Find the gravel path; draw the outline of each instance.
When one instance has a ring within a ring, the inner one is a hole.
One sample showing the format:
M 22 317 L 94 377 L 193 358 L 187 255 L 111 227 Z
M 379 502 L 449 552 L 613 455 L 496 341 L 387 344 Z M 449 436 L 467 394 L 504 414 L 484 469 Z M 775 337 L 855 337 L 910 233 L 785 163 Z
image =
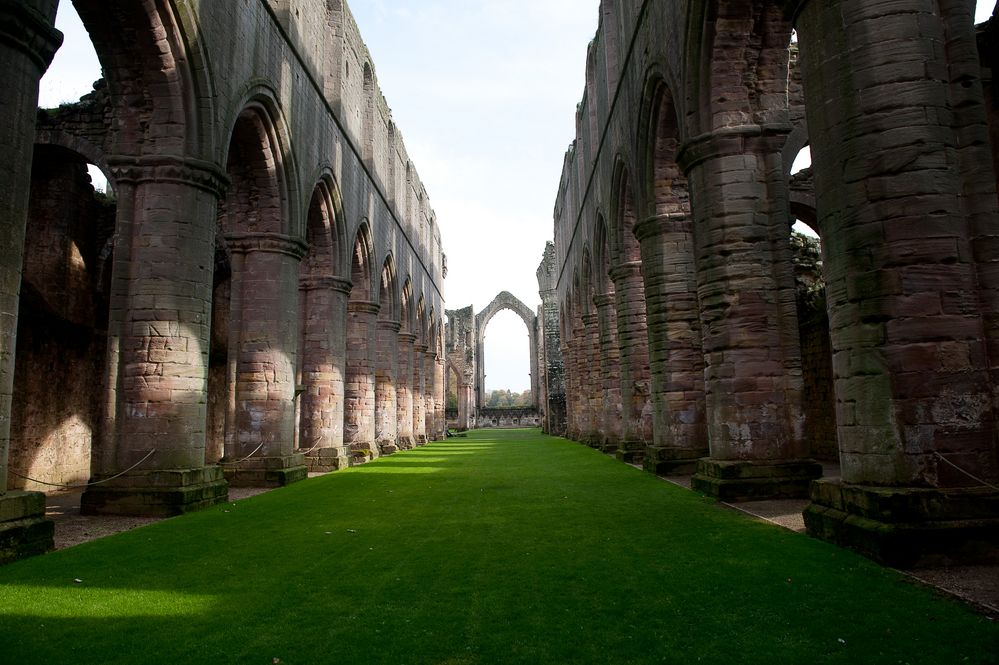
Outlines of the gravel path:
M 80 514 L 80 498 L 83 490 L 75 490 L 49 494 L 46 499 L 46 515 L 56 523 L 55 536 L 55 549 L 60 550 L 99 538 L 153 523 L 165 518 L 126 517 L 122 516 L 84 516 Z M 239 488 L 229 488 L 229 501 L 236 501 L 265 492 L 272 488 Z

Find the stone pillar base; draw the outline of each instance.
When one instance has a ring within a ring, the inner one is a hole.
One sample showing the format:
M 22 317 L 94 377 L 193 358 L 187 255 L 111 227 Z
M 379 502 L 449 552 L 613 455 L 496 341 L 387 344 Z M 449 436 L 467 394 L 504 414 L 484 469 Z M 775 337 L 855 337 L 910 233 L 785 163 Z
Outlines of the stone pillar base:
M 619 440 L 615 437 L 603 437 L 599 449 L 606 454 L 615 454 L 619 447 Z
M 789 460 L 783 461 L 765 460 L 757 461 L 735 460 L 718 460 L 703 457 L 697 464 L 695 473 L 691 478 L 692 489 L 725 501 L 733 502 L 757 500 L 799 498 L 807 497 L 811 481 L 820 478 L 822 474 L 822 466 L 813 460 Z
M 81 496 L 81 515 L 119 515 L 161 517 L 173 516 L 205 508 L 226 501 L 228 497 L 227 486 L 221 468 L 213 466 L 196 469 L 135 471 L 107 483 L 88 487 Z
M 670 448 L 650 446 L 646 448 L 643 468 L 647 471 L 656 475 L 684 475 L 691 474 L 695 471 L 698 461 L 710 454 L 707 449 L 700 450 L 692 449 Z
M 399 438 L 398 444 L 399 448 L 405 450 L 409 450 L 415 448 L 415 442 L 411 436 L 404 436 Z
M 602 437 L 599 432 L 591 432 L 581 436 L 580 443 L 596 449 L 602 449 L 603 444 Z
M 333 447 L 329 448 L 319 448 L 306 455 L 305 462 L 309 473 L 325 473 L 340 470 L 350 466 L 350 455 L 345 447 Z
M 24 558 L 44 553 L 53 549 L 54 522 L 45 517 L 45 495 L 39 492 L 10 491 L 0 497 L 0 565 Z
M 389 441 L 388 440 L 377 443 L 377 445 L 380 455 L 389 455 L 393 454 L 399 450 L 400 448 L 396 441 Z
M 248 487 L 278 487 L 288 485 L 307 478 L 308 468 L 305 464 L 305 458 L 303 453 L 295 453 L 291 455 L 278 457 L 253 457 L 242 461 L 237 465 L 226 465 L 226 460 L 222 460 L 225 477 L 231 486 Z
M 836 479 L 815 481 L 811 487 L 811 504 L 803 511 L 807 532 L 814 537 L 856 550 L 884 565 L 905 568 L 958 564 L 999 563 L 999 493 L 989 489 L 950 489 L 898 488 L 849 485 Z
M 614 452 L 617 459 L 626 463 L 633 464 L 642 464 L 644 460 L 645 450 L 645 444 L 639 440 L 622 440 L 617 442 L 617 447 Z
M 423 446 L 427 444 L 427 437 L 424 435 L 418 435 L 415 439 L 415 445 L 418 446 Z

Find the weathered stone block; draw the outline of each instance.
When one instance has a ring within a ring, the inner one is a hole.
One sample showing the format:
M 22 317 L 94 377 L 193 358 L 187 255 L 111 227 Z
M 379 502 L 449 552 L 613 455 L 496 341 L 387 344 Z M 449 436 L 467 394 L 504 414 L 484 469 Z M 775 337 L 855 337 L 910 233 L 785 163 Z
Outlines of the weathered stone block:
M 141 474 L 146 480 L 126 477 L 123 482 L 114 481 L 106 485 L 94 485 L 88 488 L 80 498 L 80 515 L 133 515 L 147 517 L 170 517 L 209 507 L 227 500 L 229 496 L 229 487 L 217 466 L 188 471 L 166 472 L 161 471 L 154 474 Z
M 44 553 L 54 548 L 54 523 L 45 517 L 45 496 L 37 492 L 13 491 L 0 496 L 0 565 L 31 556 Z
M 787 498 L 801 498 L 807 496 L 811 481 L 822 476 L 822 466 L 813 460 L 765 461 L 755 461 L 700 459 L 690 485 L 693 489 L 725 501 L 735 502 L 742 501 Z
M 814 537 L 856 550 L 885 565 L 906 568 L 963 563 L 993 563 L 999 561 L 999 493 L 985 489 L 942 490 L 921 488 L 898 488 L 849 485 L 837 480 L 819 480 L 811 486 L 811 503 L 804 511 L 806 530 Z

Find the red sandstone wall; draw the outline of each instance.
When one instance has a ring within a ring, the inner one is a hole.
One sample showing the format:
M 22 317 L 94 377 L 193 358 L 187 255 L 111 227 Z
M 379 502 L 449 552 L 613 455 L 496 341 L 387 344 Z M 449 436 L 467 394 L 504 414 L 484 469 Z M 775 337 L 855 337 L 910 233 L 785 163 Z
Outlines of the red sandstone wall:
M 19 315 L 10 454 L 11 473 L 8 484 L 11 488 L 53 489 L 17 476 L 21 474 L 49 483 L 78 484 L 89 479 L 92 445 L 99 420 L 100 382 L 104 363 L 107 310 L 101 285 L 105 259 L 102 253 L 113 229 L 114 207 L 96 200 L 85 165 L 74 155 L 63 150 L 39 149 L 35 157 Z

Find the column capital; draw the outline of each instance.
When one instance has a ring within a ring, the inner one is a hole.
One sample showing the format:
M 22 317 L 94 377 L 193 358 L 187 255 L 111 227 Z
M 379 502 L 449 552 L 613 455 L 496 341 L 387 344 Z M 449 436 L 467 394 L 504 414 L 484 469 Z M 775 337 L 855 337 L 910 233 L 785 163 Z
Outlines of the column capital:
M 418 353 L 426 353 L 427 349 L 428 349 L 428 345 L 424 343 L 415 343 L 414 346 L 414 350 Z
M 411 345 L 415 344 L 417 337 L 416 335 L 410 332 L 400 332 L 398 335 L 399 342 L 406 345 Z
M 300 261 L 305 255 L 308 248 L 306 243 L 295 237 L 277 233 L 255 232 L 237 232 L 225 234 L 226 243 L 232 253 L 238 253 L 247 254 L 256 252 L 286 254 Z
M 348 301 L 347 310 L 351 313 L 363 313 L 376 315 L 380 309 L 380 305 L 376 302 L 356 300 Z
M 37 65 L 40 73 L 44 73 L 50 64 L 55 53 L 63 41 L 63 35 L 48 21 L 46 17 L 36 9 L 27 5 L 23 0 L 0 0 L 0 42 L 19 50 L 26 55 Z
M 750 124 L 721 128 L 694 137 L 683 143 L 677 153 L 676 161 L 685 174 L 689 174 L 695 166 L 707 160 L 748 153 L 764 153 L 778 151 L 782 148 L 787 135 L 791 132 L 792 126 L 788 123 L 773 123 L 764 125 Z
M 610 268 L 608 273 L 612 281 L 617 282 L 622 279 L 630 277 L 641 277 L 641 261 L 632 261 L 618 264 Z
M 377 323 L 377 329 L 382 330 L 398 333 L 401 329 L 401 325 L 399 321 L 393 320 L 379 320 Z
M 204 190 L 220 198 L 229 186 L 230 181 L 223 168 L 214 163 L 193 158 L 173 155 L 154 155 L 135 157 L 119 155 L 112 155 L 108 157 L 109 170 L 115 183 L 129 183 L 134 185 L 149 182 L 167 182 L 193 186 Z
M 636 224 L 633 229 L 633 233 L 640 242 L 656 237 L 660 237 L 672 232 L 689 232 L 692 219 L 692 214 L 685 212 L 679 213 L 670 213 L 652 216 Z
M 345 280 L 331 275 L 310 275 L 299 278 L 299 288 L 306 291 L 313 290 L 330 290 L 345 294 L 349 294 L 352 288 L 352 284 L 349 280 Z

